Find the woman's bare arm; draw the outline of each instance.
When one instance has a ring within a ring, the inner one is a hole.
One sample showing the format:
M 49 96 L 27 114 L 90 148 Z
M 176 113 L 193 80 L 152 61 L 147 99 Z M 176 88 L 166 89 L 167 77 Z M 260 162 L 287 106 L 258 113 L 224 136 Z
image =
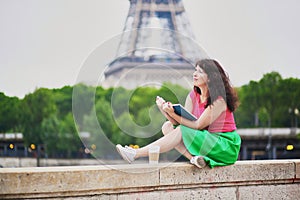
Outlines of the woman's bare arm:
M 191 113 L 192 113 L 193 107 L 192 99 L 191 98 L 189 94 L 186 98 L 185 105 L 184 107 Z
M 199 130 L 203 129 L 208 126 L 212 123 L 225 111 L 227 106 L 225 101 L 223 100 L 225 99 L 218 99 L 211 105 L 206 108 L 202 114 L 196 121 L 192 121 L 184 118 L 176 114 L 173 109 L 172 106 L 164 109 L 165 112 L 168 113 L 169 116 L 181 124 L 194 129 L 199 129 Z

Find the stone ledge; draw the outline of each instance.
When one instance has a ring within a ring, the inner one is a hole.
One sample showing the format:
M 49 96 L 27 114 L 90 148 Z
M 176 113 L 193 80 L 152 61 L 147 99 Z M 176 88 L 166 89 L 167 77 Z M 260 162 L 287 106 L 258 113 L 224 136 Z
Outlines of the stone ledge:
M 295 167 L 295 172 L 296 170 L 295 174 L 296 172 L 295 176 L 296 180 L 300 181 L 300 160 L 294 160 L 296 166 Z
M 283 189 L 287 187 L 295 193 L 300 195 L 300 190 L 294 191 L 295 186 L 289 188 L 289 185 L 300 185 L 300 160 L 265 160 L 263 161 L 239 161 L 235 164 L 231 166 L 199 169 L 187 163 L 161 163 L 156 166 L 145 164 L 119 165 L 85 166 L 60 167 L 22 168 L 4 168 L 0 169 L 0 199 L 9 198 L 36 198 L 89 197 L 96 195 L 114 197 L 124 197 L 136 194 L 155 195 L 164 196 L 169 195 L 170 199 L 175 194 L 187 195 L 191 194 L 197 190 L 199 194 L 204 194 L 203 191 L 209 191 L 213 188 L 217 188 L 221 192 L 226 188 L 230 191 L 238 196 L 237 191 L 244 191 L 243 193 L 251 190 L 251 188 L 266 187 L 283 184 L 285 187 L 277 187 Z

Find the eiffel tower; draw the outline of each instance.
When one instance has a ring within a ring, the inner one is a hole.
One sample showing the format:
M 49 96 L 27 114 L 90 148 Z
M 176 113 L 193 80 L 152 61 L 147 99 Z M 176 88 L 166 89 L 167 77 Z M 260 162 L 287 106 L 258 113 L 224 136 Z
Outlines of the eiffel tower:
M 183 4 L 181 0 L 130 0 L 130 7 L 115 59 L 109 64 L 104 73 L 105 79 L 104 85 L 111 87 L 121 86 L 132 89 L 138 86 L 162 84 L 164 82 L 169 82 L 190 88 L 192 85 L 192 74 L 194 70 L 194 63 L 199 59 L 207 57 L 206 53 L 196 43 Z

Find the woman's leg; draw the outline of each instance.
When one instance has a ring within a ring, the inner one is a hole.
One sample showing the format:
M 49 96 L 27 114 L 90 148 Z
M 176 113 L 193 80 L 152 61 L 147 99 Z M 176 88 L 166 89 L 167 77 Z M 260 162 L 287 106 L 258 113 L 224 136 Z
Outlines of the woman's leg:
M 175 148 L 181 153 L 189 159 L 191 159 L 192 155 L 188 152 L 183 143 L 181 133 L 180 126 L 175 129 L 169 124 L 167 124 L 168 122 L 164 124 L 163 129 L 162 127 L 164 136 L 161 138 L 146 146 L 136 150 L 136 154 L 135 158 L 141 157 L 148 156 L 148 153 L 149 147 L 155 145 L 160 146 L 160 152 L 163 153 L 171 150 Z
M 185 146 L 182 139 L 181 140 L 181 141 L 175 148 L 178 152 L 185 156 L 186 158 L 190 160 L 193 157 L 189 152 Z M 170 122 L 168 121 L 164 123 L 162 127 L 162 132 L 165 136 L 166 135 L 172 131 L 173 129 L 174 131 L 173 124 Z

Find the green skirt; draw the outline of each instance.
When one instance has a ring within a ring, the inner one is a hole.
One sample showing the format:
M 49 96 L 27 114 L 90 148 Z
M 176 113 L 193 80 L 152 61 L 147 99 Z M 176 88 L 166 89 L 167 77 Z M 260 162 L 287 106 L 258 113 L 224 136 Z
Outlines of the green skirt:
M 207 164 L 212 168 L 216 166 L 224 166 L 234 164 L 238 158 L 239 153 L 241 144 L 241 139 L 239 135 L 238 135 L 236 131 L 220 133 L 211 133 L 206 130 L 197 130 L 181 125 L 180 127 L 182 134 L 183 141 L 185 146 L 190 153 L 195 156 L 203 156 Z

